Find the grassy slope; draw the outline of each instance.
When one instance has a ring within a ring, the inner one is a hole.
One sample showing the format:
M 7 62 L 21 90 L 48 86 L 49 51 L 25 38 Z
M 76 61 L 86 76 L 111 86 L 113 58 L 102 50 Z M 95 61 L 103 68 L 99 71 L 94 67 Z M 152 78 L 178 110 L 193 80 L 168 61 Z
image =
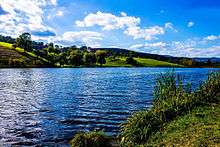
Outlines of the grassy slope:
M 134 58 L 141 66 L 150 67 L 183 67 L 180 65 L 171 63 L 163 61 L 156 60 L 152 59 L 140 58 Z M 123 58 L 117 58 L 114 60 L 112 60 L 108 58 L 106 60 L 106 64 L 102 66 L 111 67 L 132 67 L 132 65 L 126 63 L 126 59 L 125 57 Z
M 151 66 L 166 67 L 182 67 L 182 65 L 180 65 L 176 64 L 163 61 L 156 60 L 152 59 L 138 58 L 134 58 L 135 60 L 143 66 Z
M 9 58 L 21 60 L 30 60 L 30 61 L 35 59 L 38 57 L 33 53 L 29 52 L 25 52 L 24 54 L 24 49 L 16 47 L 18 48 L 14 49 L 12 48 L 12 44 L 3 42 L 0 42 L 1 54 L 4 54 L 8 56 L 5 56 L 5 57 L 9 56 L 7 57 Z M 41 57 L 38 58 L 38 59 L 43 62 L 48 62 L 47 60 Z
M 201 107 L 194 109 L 191 113 L 184 116 L 178 118 L 165 126 L 162 131 L 153 136 L 149 144 L 145 145 L 146 146 L 164 146 L 162 145 L 171 146 L 220 146 L 220 104 L 213 104 L 213 105 Z
M 106 64 L 105 64 L 102 66 L 109 67 L 123 67 L 121 66 L 126 67 L 132 67 L 132 65 L 126 63 L 126 58 L 117 58 L 113 60 L 108 58 L 106 60 Z

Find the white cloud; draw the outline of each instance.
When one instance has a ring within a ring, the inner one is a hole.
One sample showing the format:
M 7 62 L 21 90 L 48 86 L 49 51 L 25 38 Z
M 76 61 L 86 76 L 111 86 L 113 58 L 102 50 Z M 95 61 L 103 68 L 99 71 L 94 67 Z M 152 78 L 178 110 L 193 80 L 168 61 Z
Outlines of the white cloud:
M 56 16 L 63 16 L 64 12 L 63 14 L 63 11 L 59 10 L 56 12 Z
M 145 47 L 157 47 L 155 48 L 160 47 L 158 48 L 166 47 L 168 45 L 166 43 L 162 42 L 158 42 L 154 43 L 147 43 L 146 42 Z
M 208 41 L 212 41 L 220 39 L 220 34 L 219 36 L 211 35 L 204 38 L 204 40 Z
M 104 13 L 99 11 L 96 13 L 91 13 L 89 14 L 81 21 L 78 20 L 75 22 L 76 26 L 81 27 L 86 27 L 101 26 L 103 30 L 107 30 L 122 29 L 124 30 L 124 34 L 125 34 L 134 38 L 135 39 L 141 39 L 150 40 L 157 39 L 157 36 L 165 34 L 165 30 L 171 30 L 176 31 L 178 30 L 174 29 L 173 24 L 169 22 L 165 24 L 165 26 L 164 27 L 158 26 L 157 25 L 148 27 L 142 28 L 139 26 L 141 21 L 141 19 L 137 17 L 132 16 L 128 16 L 125 12 L 121 12 L 120 15 L 121 16 L 116 16 L 110 13 Z
M 218 45 L 209 45 L 209 47 L 205 46 L 201 46 L 200 40 L 192 39 L 188 39 L 184 41 L 172 41 L 168 43 L 162 42 L 149 43 L 141 44 L 135 44 L 129 47 L 129 49 L 137 51 L 150 53 L 155 54 L 168 55 L 180 57 L 220 57 L 220 46 Z
M 157 26 L 149 27 L 145 29 L 140 29 L 142 28 L 135 26 L 137 27 L 132 27 L 126 28 L 128 29 L 123 32 L 129 36 L 135 37 L 133 38 L 136 39 L 144 38 L 146 40 L 151 40 L 156 39 L 158 38 L 155 36 L 159 35 L 163 35 L 165 32 L 163 27 Z
M 211 46 L 207 48 L 202 48 L 196 47 L 188 48 L 184 51 L 187 56 L 190 57 L 220 57 L 220 46 Z
M 25 31 L 29 32 L 34 31 L 45 31 L 49 30 L 52 31 L 53 29 L 44 24 L 43 20 L 44 14 L 43 8 L 49 5 L 54 5 L 56 1 L 40 0 L 15 0 L 17 1 L 11 0 L 1 0 L 1 7 L 6 13 L 7 14 L 0 15 L 0 33 L 2 34 L 6 34 L 14 37 L 21 33 Z
M 101 36 L 103 36 L 99 33 L 97 32 L 87 31 L 83 31 L 75 32 L 69 31 L 71 32 L 66 32 L 62 35 L 62 39 L 65 40 L 69 41 L 72 40 L 77 39 L 81 39 L 86 38 L 86 39 L 88 38 L 101 40 L 102 39 Z
M 188 39 L 184 41 L 172 41 L 170 45 L 171 47 L 176 48 L 182 50 L 189 48 L 192 48 L 197 46 L 199 42 L 192 39 Z
M 165 22 L 165 29 L 175 31 L 173 32 L 178 32 L 174 27 L 174 26 L 171 22 L 167 22 L 166 24 Z
M 149 48 L 159 49 L 163 48 L 167 46 L 167 43 L 161 42 L 156 42 L 154 43 L 150 43 L 140 44 L 136 44 L 129 47 L 131 49 L 140 49 L 142 48 L 145 49 L 143 48 L 148 49 L 146 48 L 150 49 Z
M 188 28 L 189 26 L 189 28 L 194 26 L 195 23 L 191 21 L 189 21 L 187 25 Z
M 104 13 L 99 11 L 96 13 L 91 13 L 86 16 L 82 21 L 77 20 L 75 23 L 78 27 L 91 27 L 96 25 L 104 27 L 103 28 L 103 30 L 110 30 L 122 28 L 126 27 L 130 27 L 135 26 L 140 23 L 140 18 L 133 17 L 129 16 L 127 16 L 127 14 L 123 12 L 121 12 L 121 16 L 116 16 L 110 13 Z
M 119 13 L 122 15 L 120 16 L 126 17 L 128 15 L 124 12 Z
M 129 49 L 140 49 L 145 47 L 144 44 L 135 44 L 131 46 L 130 45 Z
M 51 2 L 51 4 L 56 5 L 57 5 L 57 0 L 50 0 Z
M 83 43 L 88 46 L 94 47 L 98 47 L 100 46 L 99 41 L 103 40 L 102 39 L 102 34 L 97 32 L 89 31 L 80 31 L 76 32 L 70 31 L 69 32 L 65 32 L 63 35 L 55 37 L 53 41 L 56 42 L 60 42 L 65 44 L 69 44 L 77 42 L 79 42 Z

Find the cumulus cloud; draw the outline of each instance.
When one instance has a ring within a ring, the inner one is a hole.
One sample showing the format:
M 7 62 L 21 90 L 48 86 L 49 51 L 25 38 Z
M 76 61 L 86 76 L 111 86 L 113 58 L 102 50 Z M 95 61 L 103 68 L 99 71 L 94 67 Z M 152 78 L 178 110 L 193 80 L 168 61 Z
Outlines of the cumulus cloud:
M 82 21 L 77 20 L 75 23 L 76 23 L 76 26 L 81 27 L 91 27 L 96 25 L 104 27 L 103 28 L 103 30 L 110 30 L 122 28 L 126 27 L 130 27 L 135 26 L 140 23 L 140 18 L 133 17 L 129 16 L 127 16 L 127 14 L 123 12 L 121 12 L 121 16 L 116 16 L 110 13 L 104 13 L 99 11 L 96 13 L 91 13 L 86 16 Z
M 211 35 L 204 38 L 204 40 L 208 41 L 212 41 L 220 39 L 220 34 L 219 36 Z
M 14 37 L 23 32 L 28 32 L 39 31 L 43 32 L 44 31 L 53 31 L 53 29 L 48 26 L 44 24 L 43 19 L 44 13 L 43 8 L 50 5 L 54 5 L 56 4 L 56 0 L 50 0 L 52 1 L 46 0 L 18 0 L 14 1 L 10 0 L 1 0 L 1 7 L 6 13 L 2 15 L 0 15 L 0 26 L 1 34 L 6 34 Z
M 170 29 L 171 30 L 176 31 L 173 26 L 173 24 L 169 22 L 164 25 L 166 26 L 162 27 L 157 25 L 148 27 L 142 28 L 140 26 L 141 19 L 137 17 L 132 16 L 128 16 L 125 12 L 121 12 L 119 17 L 110 13 L 104 13 L 99 11 L 96 13 L 91 13 L 89 14 L 81 21 L 78 20 L 75 22 L 76 26 L 81 27 L 86 27 L 101 26 L 103 30 L 109 30 L 120 29 L 124 29 L 124 34 L 125 34 L 134 38 L 135 39 L 140 39 L 142 38 L 146 40 L 150 40 L 157 39 L 158 34 L 159 35 L 163 35 L 165 32 L 165 31 Z
M 191 21 L 189 21 L 187 25 L 188 28 L 189 26 L 189 28 L 194 26 L 195 23 Z
M 100 46 L 99 41 L 103 40 L 102 39 L 102 34 L 97 32 L 89 31 L 79 31 L 77 32 L 71 31 L 67 32 L 65 32 L 65 33 L 59 36 L 55 37 L 53 41 L 58 43 L 60 42 L 68 45 L 69 44 L 75 43 L 76 42 L 80 42 L 88 46 L 97 47 L 99 47 Z
M 145 28 L 147 29 L 142 29 L 139 27 L 132 27 L 126 28 L 128 29 L 123 32 L 128 35 L 129 36 L 131 36 L 135 38 L 133 39 L 137 39 L 144 38 L 146 40 L 150 40 L 157 39 L 156 35 L 157 36 L 158 35 L 163 35 L 165 32 L 163 27 L 157 26 L 152 26 L 154 27 Z

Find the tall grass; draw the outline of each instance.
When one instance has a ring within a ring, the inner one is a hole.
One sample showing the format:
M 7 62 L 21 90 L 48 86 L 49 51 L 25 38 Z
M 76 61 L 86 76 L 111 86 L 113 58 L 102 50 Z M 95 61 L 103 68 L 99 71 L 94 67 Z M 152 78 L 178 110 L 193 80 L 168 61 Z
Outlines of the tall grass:
M 121 142 L 122 146 L 134 146 L 147 143 L 150 138 L 156 133 L 161 130 L 162 130 L 165 125 L 179 116 L 181 116 L 190 112 L 195 108 L 203 105 L 207 105 L 211 103 L 215 103 L 220 101 L 219 95 L 220 93 L 220 72 L 210 73 L 207 80 L 200 85 L 199 88 L 194 91 L 191 90 L 191 84 L 183 84 L 183 78 L 177 74 L 173 71 L 165 74 L 162 74 L 157 78 L 157 82 L 154 91 L 154 102 L 152 107 L 150 110 L 146 110 L 135 113 L 122 125 L 121 134 L 122 140 Z
M 108 137 L 103 133 L 105 132 L 99 131 L 91 131 L 93 132 L 89 132 L 85 133 L 86 132 L 77 133 L 75 136 L 70 142 L 71 147 L 111 147 L 110 140 L 112 139 Z

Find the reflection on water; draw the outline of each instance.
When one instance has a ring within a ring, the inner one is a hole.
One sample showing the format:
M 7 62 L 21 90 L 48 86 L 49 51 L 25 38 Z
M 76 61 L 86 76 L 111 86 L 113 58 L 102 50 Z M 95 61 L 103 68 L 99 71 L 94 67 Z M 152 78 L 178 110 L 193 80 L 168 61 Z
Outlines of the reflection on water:
M 66 141 L 72 137 L 76 131 L 84 130 L 103 129 L 111 135 L 116 135 L 119 130 L 119 124 L 125 120 L 131 113 L 137 110 L 150 107 L 152 100 L 152 92 L 155 82 L 155 77 L 159 74 L 171 69 L 164 68 L 84 68 L 82 69 L 0 69 L 0 142 L 4 145 L 52 145 L 56 144 L 65 145 Z M 195 88 L 199 81 L 206 79 L 208 71 L 213 69 L 179 69 L 175 70 L 181 74 L 189 81 L 193 82 Z

